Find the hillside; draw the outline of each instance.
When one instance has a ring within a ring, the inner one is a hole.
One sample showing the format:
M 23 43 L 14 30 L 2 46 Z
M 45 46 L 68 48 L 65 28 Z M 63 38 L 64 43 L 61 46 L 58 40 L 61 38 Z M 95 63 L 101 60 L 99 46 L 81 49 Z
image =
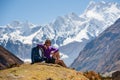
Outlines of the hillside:
M 14 55 L 12 55 L 14 54 L 10 52 L 1 46 L 0 47 L 0 70 L 3 69 L 14 67 L 19 65 L 23 64 L 23 61 L 22 61 L 17 57 Z
M 120 70 L 120 44 L 119 46 L 120 42 L 120 17 L 115 23 L 108 28 L 102 33 L 97 37 L 86 45 L 84 49 L 81 51 L 79 55 L 74 62 L 73 61 L 72 67 L 77 68 L 75 69 L 83 71 L 90 70 L 94 70 L 98 72 L 104 73 L 105 72 L 109 72 L 113 71 Z
M 18 67 L 8 69 L 4 70 L 1 70 L 0 73 L 0 80 L 88 80 L 81 72 L 77 72 L 74 70 L 65 68 L 61 66 L 54 64 L 53 64 L 37 63 L 32 65 L 30 64 L 24 64 Z

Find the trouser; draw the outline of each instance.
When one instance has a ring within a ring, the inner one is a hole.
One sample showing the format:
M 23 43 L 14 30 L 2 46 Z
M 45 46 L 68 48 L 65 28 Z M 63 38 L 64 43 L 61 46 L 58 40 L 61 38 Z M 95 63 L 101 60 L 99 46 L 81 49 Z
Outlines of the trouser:
M 55 60 L 52 56 L 52 58 L 45 58 L 45 62 L 48 63 L 53 63 L 54 65 L 55 61 Z

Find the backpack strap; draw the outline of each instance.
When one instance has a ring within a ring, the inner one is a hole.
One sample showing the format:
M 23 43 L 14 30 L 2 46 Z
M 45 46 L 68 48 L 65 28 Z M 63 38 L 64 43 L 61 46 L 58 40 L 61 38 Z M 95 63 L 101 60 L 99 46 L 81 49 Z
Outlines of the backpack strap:
M 40 49 L 42 53 L 41 57 L 44 58 L 45 57 L 44 54 L 45 54 L 44 49 L 40 47 L 39 49 Z

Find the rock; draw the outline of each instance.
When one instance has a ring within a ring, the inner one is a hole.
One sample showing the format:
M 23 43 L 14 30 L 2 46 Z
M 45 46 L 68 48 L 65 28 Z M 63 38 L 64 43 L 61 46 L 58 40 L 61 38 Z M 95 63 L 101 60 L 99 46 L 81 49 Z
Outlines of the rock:
M 88 71 L 90 72 L 84 72 L 83 76 L 84 75 L 85 76 L 90 80 L 101 80 L 101 79 L 100 75 L 93 71 Z
M 19 58 L 14 55 L 12 55 L 14 54 L 10 52 L 1 46 L 0 47 L 0 70 L 13 67 L 18 66 L 24 63 L 23 62 L 23 61 L 19 59 Z
M 113 73 L 112 76 L 112 80 L 120 80 L 120 71 L 117 71 Z

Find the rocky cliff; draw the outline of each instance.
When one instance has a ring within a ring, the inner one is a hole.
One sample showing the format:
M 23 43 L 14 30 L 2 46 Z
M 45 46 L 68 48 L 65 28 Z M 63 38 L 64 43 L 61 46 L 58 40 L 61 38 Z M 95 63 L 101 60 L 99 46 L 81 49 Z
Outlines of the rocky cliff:
M 86 45 L 84 49 L 81 51 L 79 55 L 76 59 L 71 66 L 78 70 L 85 71 L 90 70 L 94 70 L 98 72 L 105 73 L 103 72 L 108 72 L 118 70 L 120 70 L 120 44 L 119 46 L 120 42 L 120 19 L 118 19 L 115 23 L 108 28 L 102 33 L 97 37 Z
M 17 57 L 7 50 L 1 46 L 0 47 L 0 70 L 3 69 L 10 68 L 16 66 L 17 66 L 23 63 L 23 61 L 22 61 Z

